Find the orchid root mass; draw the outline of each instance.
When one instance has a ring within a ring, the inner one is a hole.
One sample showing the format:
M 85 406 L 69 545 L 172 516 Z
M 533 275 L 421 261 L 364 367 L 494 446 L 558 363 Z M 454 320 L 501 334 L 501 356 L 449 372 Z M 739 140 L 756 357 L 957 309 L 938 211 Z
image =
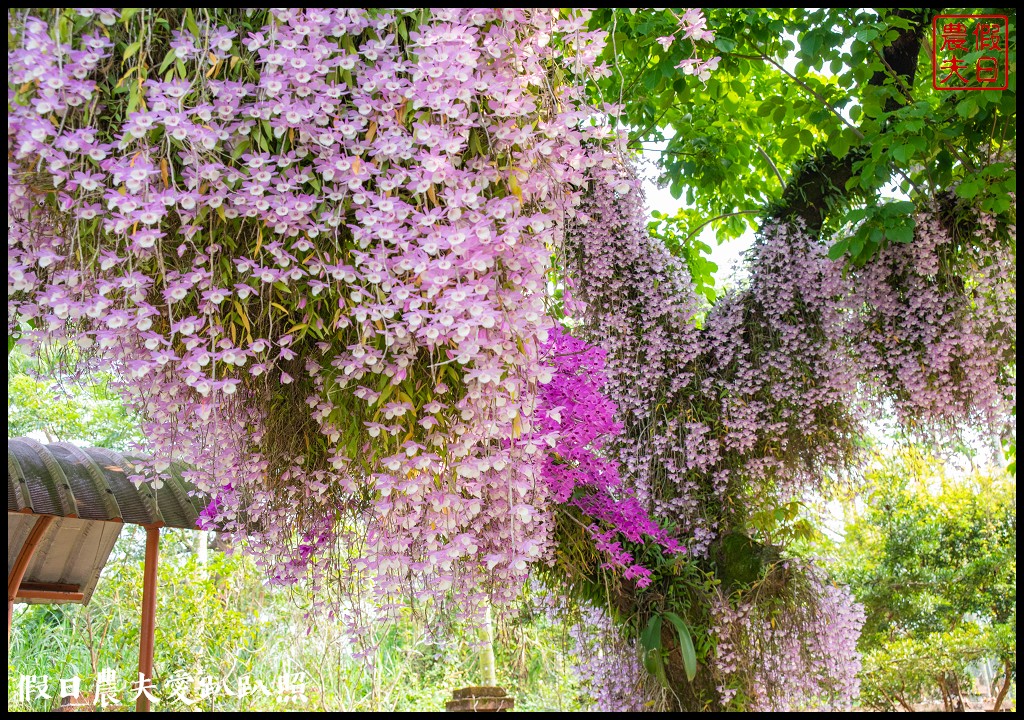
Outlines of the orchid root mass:
M 612 107 L 595 104 L 589 82 L 612 71 L 598 62 L 608 35 L 588 27 L 585 12 L 516 9 L 306 10 L 58 9 L 35 15 L 9 10 L 9 333 L 30 349 L 58 352 L 70 374 L 106 370 L 141 423 L 148 460 L 134 479 L 157 483 L 174 462 L 210 500 L 202 522 L 239 536 L 274 583 L 306 582 L 318 603 L 339 613 L 353 634 L 411 602 L 471 620 L 485 604 L 507 605 L 519 598 L 532 571 L 611 608 L 611 623 L 632 633 L 638 621 L 663 611 L 666 586 L 743 562 L 732 549 L 761 506 L 795 503 L 833 469 L 852 462 L 864 421 L 881 407 L 935 426 L 995 422 L 1014 398 L 1002 361 L 1016 344 L 1012 252 L 1005 243 L 954 241 L 936 209 L 923 214 L 916 242 L 888 249 L 880 262 L 849 272 L 797 223 L 766 223 L 750 260 L 750 280 L 709 308 L 699 300 L 684 264 L 647 233 L 645 203 Z M 858 615 L 849 595 L 828 586 L 817 569 L 770 558 L 772 547 L 751 540 L 761 570 L 735 587 L 772 577 L 771 603 L 802 598 L 809 610 L 756 646 L 743 639 L 764 633 L 767 606 L 723 592 L 684 591 L 693 633 L 705 641 L 693 701 L 727 706 L 738 694 L 760 707 L 848 701 Z M 779 647 L 798 659 L 739 674 L 736 654 Z M 698 11 L 688 11 L 673 41 L 698 44 L 710 36 Z M 804 674 L 804 702 L 780 698 L 775 673 Z M 967 253 L 980 271 L 965 283 L 950 270 L 950 253 Z M 983 218 L 971 237 L 1005 237 L 1014 231 Z

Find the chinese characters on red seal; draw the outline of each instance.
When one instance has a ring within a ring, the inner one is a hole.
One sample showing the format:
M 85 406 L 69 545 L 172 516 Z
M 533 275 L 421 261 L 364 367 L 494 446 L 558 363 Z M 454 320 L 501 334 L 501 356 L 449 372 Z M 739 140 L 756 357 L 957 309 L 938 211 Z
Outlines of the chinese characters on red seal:
M 1008 86 L 1009 69 L 1008 18 L 1003 15 L 936 15 L 932 22 L 933 72 L 933 87 L 938 90 L 1005 90 Z

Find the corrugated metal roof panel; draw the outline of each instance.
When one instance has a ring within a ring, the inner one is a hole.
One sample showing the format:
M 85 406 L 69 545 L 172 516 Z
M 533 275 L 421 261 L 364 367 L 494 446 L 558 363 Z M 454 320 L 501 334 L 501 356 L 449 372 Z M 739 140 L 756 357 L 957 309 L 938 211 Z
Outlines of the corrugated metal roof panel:
M 8 439 L 8 567 L 9 575 L 39 515 L 53 515 L 58 519 L 47 529 L 33 555 L 21 585 L 78 587 L 87 604 L 124 523 L 194 529 L 204 501 L 183 477 L 179 467 L 173 468 L 159 491 L 146 483 L 137 489 L 127 477 L 134 471 L 131 460 L 113 451 L 99 448 L 83 448 L 67 443 L 42 444 L 27 438 Z M 19 599 L 19 602 L 62 602 L 54 599 Z
M 193 486 L 182 478 L 181 467 L 173 467 L 161 490 L 155 490 L 147 482 L 137 489 L 127 477 L 134 472 L 132 460 L 114 451 L 102 448 L 84 448 L 68 443 L 42 444 L 27 438 L 8 439 L 9 472 L 8 477 L 8 512 L 31 512 L 62 517 L 78 517 L 95 520 L 112 520 L 141 525 L 159 523 L 171 527 L 195 529 L 199 511 L 203 506 Z

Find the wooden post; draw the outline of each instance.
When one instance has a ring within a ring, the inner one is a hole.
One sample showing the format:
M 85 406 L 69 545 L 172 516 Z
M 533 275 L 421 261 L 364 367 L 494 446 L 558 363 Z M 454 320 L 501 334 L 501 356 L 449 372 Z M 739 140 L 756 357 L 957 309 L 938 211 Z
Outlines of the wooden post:
M 10 634 L 13 617 L 13 606 L 23 579 L 33 555 L 40 542 L 54 520 L 54 516 L 46 515 L 39 515 L 24 543 L 14 564 L 9 573 L 8 582 L 8 645 L 10 649 Z
M 140 638 L 139 663 L 140 683 L 144 684 L 152 680 L 155 643 L 155 626 L 159 533 L 159 526 L 146 527 L 146 549 L 145 553 Z M 140 692 L 135 709 L 140 712 L 150 712 L 150 700 L 140 686 Z

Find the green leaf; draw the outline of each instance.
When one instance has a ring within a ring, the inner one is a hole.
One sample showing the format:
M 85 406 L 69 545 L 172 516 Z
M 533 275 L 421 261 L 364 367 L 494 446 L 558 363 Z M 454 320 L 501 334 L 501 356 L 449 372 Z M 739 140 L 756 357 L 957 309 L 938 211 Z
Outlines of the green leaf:
M 807 33 L 800 41 L 801 54 L 808 59 L 813 59 L 821 45 L 823 39 L 821 35 L 816 33 Z
M 665 612 L 664 616 L 676 629 L 679 639 L 680 646 L 685 672 L 688 680 L 692 682 L 696 674 L 697 666 L 697 658 L 693 640 L 687 625 L 678 615 L 672 612 Z
M 123 60 L 127 60 L 137 53 L 141 47 L 142 41 L 138 40 L 128 45 L 123 54 Z
M 656 649 L 660 650 L 661 646 L 661 631 L 662 619 L 660 615 L 655 614 L 651 616 L 645 629 L 641 634 L 640 640 L 642 648 L 646 651 L 654 650 Z
M 844 132 L 836 132 L 829 140 L 829 150 L 837 157 L 842 157 L 846 155 L 851 145 L 849 137 Z
M 966 200 L 972 199 L 979 193 L 984 183 L 979 179 L 973 179 L 962 182 L 958 185 L 955 191 L 957 196 Z
M 783 154 L 791 156 L 797 154 L 803 146 L 798 136 L 791 136 L 783 143 L 782 150 Z
M 249 148 L 250 144 L 249 140 L 243 140 L 235 145 L 232 151 L 231 155 L 231 159 L 234 161 L 238 160 L 245 151 Z
M 186 9 L 184 17 L 184 23 L 187 30 L 197 37 L 201 37 L 202 33 L 201 33 L 197 24 L 193 13 L 191 9 Z
M 376 401 L 377 408 L 383 407 L 393 393 L 396 386 L 390 383 L 390 381 L 385 377 L 382 381 L 382 385 L 379 391 L 379 395 Z
M 916 208 L 914 202 L 909 200 L 901 200 L 885 204 L 886 214 L 898 217 L 903 217 L 912 215 Z
M 661 635 L 662 619 L 660 615 L 652 615 L 645 629 L 641 635 L 640 642 L 642 650 L 642 658 L 645 669 L 664 687 L 668 687 L 668 681 L 661 653 Z
M 848 247 L 848 240 L 844 238 L 845 239 L 840 240 L 830 247 L 828 254 L 828 257 L 833 260 L 837 260 L 841 258 L 846 254 Z
M 912 242 L 913 238 L 913 226 L 908 224 L 903 224 L 889 229 L 887 233 L 887 238 L 891 241 L 896 243 L 905 244 Z
M 966 98 L 957 103 L 956 108 L 957 113 L 964 119 L 974 117 L 979 111 L 978 101 L 973 98 L 973 93 L 968 93 Z
M 905 163 L 912 152 L 912 147 L 908 144 L 899 144 L 892 148 L 891 153 L 895 160 L 900 163 Z
M 715 38 L 714 44 L 720 51 L 728 53 L 735 49 L 737 42 L 731 39 L 719 36 Z
M 128 94 L 129 96 L 127 107 L 127 112 L 130 113 L 134 112 L 138 107 L 139 97 L 138 92 L 139 86 L 134 83 L 129 86 Z
M 176 57 L 176 52 L 174 49 L 170 49 L 166 54 L 157 72 L 162 75 L 170 66 L 174 61 Z

